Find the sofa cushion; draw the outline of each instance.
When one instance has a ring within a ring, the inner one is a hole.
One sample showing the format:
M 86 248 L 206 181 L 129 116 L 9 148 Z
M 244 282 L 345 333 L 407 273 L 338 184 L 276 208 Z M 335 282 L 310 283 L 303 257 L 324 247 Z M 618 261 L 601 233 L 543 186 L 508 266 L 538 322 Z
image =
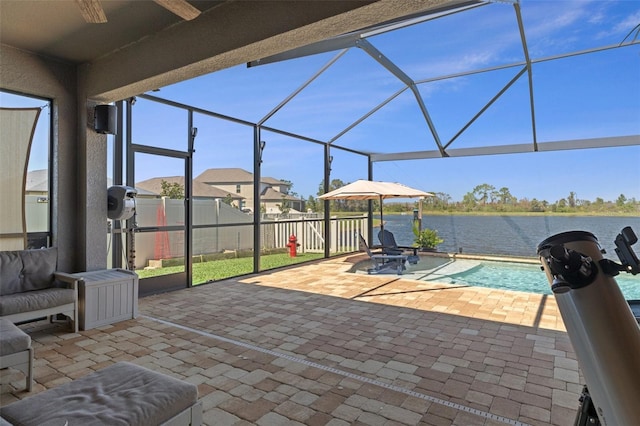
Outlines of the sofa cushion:
M 43 249 L 0 252 L 0 295 L 8 295 L 23 292 L 43 289 L 51 287 L 54 281 L 54 274 L 57 264 L 57 247 Z
M 50 288 L 51 289 L 38 290 L 21 293 L 10 294 L 0 297 L 0 316 L 9 315 L 19 313 L 35 311 L 54 307 L 74 302 L 76 297 L 76 293 L 74 289 Z
M 0 318 L 0 339 L 1 343 L 0 348 L 0 356 L 9 355 L 27 350 L 31 345 L 31 337 L 25 333 L 16 326 L 9 320 Z
M 54 281 L 54 275 L 57 265 L 57 248 L 51 246 L 51 248 L 32 250 L 24 250 L 22 254 L 23 262 L 23 270 L 24 280 L 22 284 L 25 291 L 39 290 L 51 287 Z
M 21 251 L 0 251 L 0 295 L 6 295 L 21 292 L 22 271 L 23 267 L 22 260 L 20 255 Z
M 1 416 L 15 425 L 37 425 L 50 424 L 74 426 L 104 425 L 143 426 L 160 424 L 195 404 L 198 396 L 197 387 L 193 384 L 126 362 L 119 362 L 103 369 L 0 408 Z

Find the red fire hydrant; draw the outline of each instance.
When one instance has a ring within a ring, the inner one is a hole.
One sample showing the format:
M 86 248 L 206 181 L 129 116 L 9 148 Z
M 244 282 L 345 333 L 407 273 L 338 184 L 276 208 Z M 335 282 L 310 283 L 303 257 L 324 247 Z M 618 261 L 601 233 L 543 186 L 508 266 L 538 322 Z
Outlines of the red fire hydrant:
M 286 246 L 289 248 L 289 256 L 292 257 L 296 257 L 297 253 L 297 248 L 299 245 L 297 242 L 297 237 L 293 234 L 291 234 L 289 238 L 289 242 Z

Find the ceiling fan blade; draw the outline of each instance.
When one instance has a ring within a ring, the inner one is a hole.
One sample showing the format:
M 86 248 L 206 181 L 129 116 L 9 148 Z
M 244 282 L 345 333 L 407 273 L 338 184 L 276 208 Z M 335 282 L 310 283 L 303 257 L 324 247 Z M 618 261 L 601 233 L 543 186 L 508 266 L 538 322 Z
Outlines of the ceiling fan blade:
M 107 23 L 107 18 L 101 5 L 100 4 L 99 0 L 76 0 L 77 5 L 78 4 L 81 14 L 87 23 Z
M 166 9 L 179 16 L 185 20 L 190 20 L 194 19 L 200 15 L 201 11 L 196 8 L 190 4 L 185 0 L 153 0 L 158 4 Z

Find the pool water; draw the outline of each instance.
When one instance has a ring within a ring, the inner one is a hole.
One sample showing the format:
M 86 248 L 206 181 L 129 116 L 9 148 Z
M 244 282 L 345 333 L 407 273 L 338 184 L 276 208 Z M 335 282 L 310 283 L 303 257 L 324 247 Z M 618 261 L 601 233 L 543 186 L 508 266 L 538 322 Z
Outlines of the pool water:
M 523 291 L 532 293 L 551 294 L 550 286 L 545 274 L 539 264 L 463 259 L 453 259 L 423 256 L 416 265 L 408 265 L 402 276 L 403 278 L 459 285 L 476 286 L 507 290 Z M 622 273 L 614 278 L 626 299 L 631 300 L 640 299 L 640 275 L 635 276 L 626 273 Z M 365 261 L 361 266 L 356 265 L 355 271 L 366 271 L 367 267 L 371 267 L 370 261 Z

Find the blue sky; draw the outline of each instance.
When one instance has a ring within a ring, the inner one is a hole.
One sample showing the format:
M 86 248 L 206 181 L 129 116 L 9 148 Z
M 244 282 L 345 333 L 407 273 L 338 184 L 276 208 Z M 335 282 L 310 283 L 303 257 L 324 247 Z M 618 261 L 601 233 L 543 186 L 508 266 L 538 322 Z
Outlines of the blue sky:
M 555 201 L 574 191 L 579 199 L 615 200 L 620 193 L 640 200 L 640 146 L 374 163 L 374 179 L 396 181 L 428 191 L 446 193 L 457 201 L 479 184 L 488 183 L 498 189 L 506 185 L 515 197 Z M 538 142 L 640 134 L 640 44 L 533 65 L 534 97 Z M 512 5 L 496 3 L 400 30 L 370 37 L 369 42 L 416 81 L 521 62 L 525 59 Z M 331 140 L 348 126 L 400 90 L 402 83 L 359 48 L 351 48 L 304 90 L 264 124 L 323 141 Z M 242 65 L 164 88 L 150 94 L 256 123 L 338 54 L 332 52 L 251 68 Z M 530 55 L 534 60 L 604 46 L 618 45 L 640 21 L 640 1 L 550 1 L 522 0 L 521 9 Z M 445 143 L 521 71 L 521 65 L 506 69 L 427 82 L 418 87 L 441 140 Z M 405 91 L 334 143 L 355 150 L 380 153 L 433 150 L 437 147 L 411 92 Z M 531 143 L 532 133 L 527 74 L 518 79 L 487 111 L 451 144 L 451 148 Z M 261 138 L 266 141 L 261 174 L 294 182 L 293 190 L 305 198 L 316 193 L 323 176 L 323 147 L 264 131 Z M 194 176 L 211 167 L 238 167 L 252 171 L 252 128 L 224 122 L 195 114 L 197 131 Z M 186 113 L 140 99 L 134 107 L 133 142 L 185 150 Z M 332 178 L 349 182 L 368 176 L 364 158 L 333 148 Z M 140 155 L 136 159 L 136 180 L 181 174 L 184 166 L 178 161 Z
M 407 161 L 381 162 L 374 164 L 374 179 L 397 181 L 429 191 L 444 192 L 458 201 L 477 184 L 488 183 L 498 188 L 507 186 L 516 197 L 554 201 L 575 192 L 578 198 L 614 200 L 621 193 L 640 200 L 640 146 L 631 147 Z M 538 142 L 640 134 L 640 44 L 629 47 L 533 65 Z M 524 57 L 512 5 L 498 3 L 397 31 L 368 38 L 371 44 L 403 69 L 415 81 L 522 61 Z M 268 121 L 265 125 L 327 141 L 402 88 L 402 83 L 358 48 L 352 48 Z M 251 68 L 240 66 L 161 89 L 157 95 L 257 123 L 337 54 L 333 52 Z M 619 44 L 640 21 L 640 1 L 525 1 L 520 4 L 531 57 L 536 59 L 603 46 Z M 441 139 L 446 142 L 513 78 L 521 67 L 437 81 L 418 86 Z M 406 91 L 334 143 L 353 149 L 384 153 L 399 151 L 432 150 L 437 148 L 411 93 Z M 532 134 L 527 75 L 521 78 L 450 146 L 456 148 L 532 142 Z M 267 145 L 264 156 L 263 174 L 294 181 L 294 191 L 304 196 L 315 195 L 322 176 L 321 165 L 309 164 L 322 158 L 322 149 L 263 132 Z M 366 177 L 366 163 L 354 155 L 333 150 L 332 177 L 348 182 Z M 232 157 L 237 144 L 226 142 L 227 135 L 217 134 L 210 139 L 222 155 Z M 221 167 L 213 158 L 197 167 Z M 198 137 L 195 145 L 208 143 Z M 243 166 L 251 171 L 250 161 Z M 227 140 L 237 138 L 230 133 Z

